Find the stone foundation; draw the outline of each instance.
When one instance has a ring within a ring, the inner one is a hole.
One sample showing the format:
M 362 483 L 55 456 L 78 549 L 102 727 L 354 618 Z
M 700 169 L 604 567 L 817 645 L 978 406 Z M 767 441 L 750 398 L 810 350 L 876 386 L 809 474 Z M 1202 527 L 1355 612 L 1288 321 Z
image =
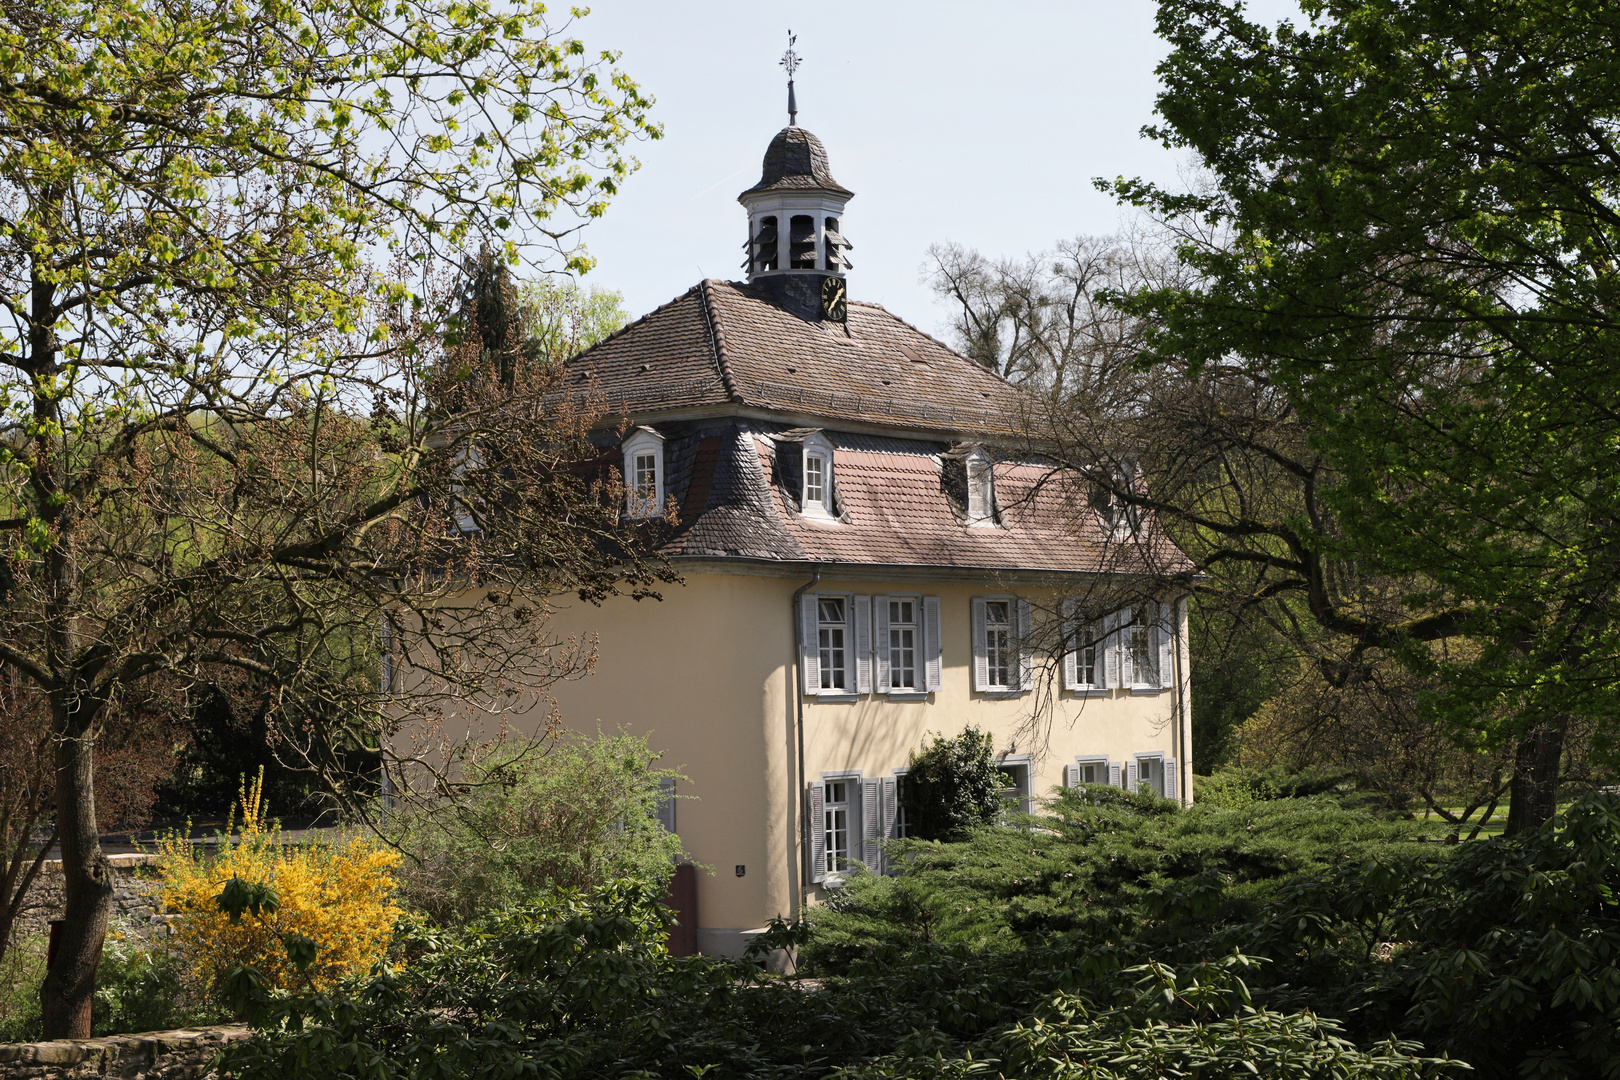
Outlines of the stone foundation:
M 168 924 L 157 907 L 153 895 L 160 883 L 153 868 L 156 856 L 139 854 L 108 855 L 113 868 L 114 894 L 111 917 L 127 930 L 142 936 L 166 936 Z M 48 933 L 49 920 L 62 917 L 63 885 L 60 861 L 52 860 L 43 864 L 28 893 L 28 901 L 13 932 L 18 936 Z
M 211 1075 L 216 1054 L 228 1043 L 247 1039 L 250 1030 L 241 1026 L 218 1026 L 80 1040 L 0 1045 L 0 1080 L 80 1080 L 84 1078 L 116 1077 L 125 1080 L 200 1080 Z

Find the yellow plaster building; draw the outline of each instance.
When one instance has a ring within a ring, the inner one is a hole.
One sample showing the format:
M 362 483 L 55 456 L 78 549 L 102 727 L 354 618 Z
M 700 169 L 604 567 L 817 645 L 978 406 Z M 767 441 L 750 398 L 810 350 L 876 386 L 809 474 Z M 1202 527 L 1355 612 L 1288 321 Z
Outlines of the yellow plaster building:
M 685 579 L 660 602 L 559 603 L 554 630 L 598 636 L 598 664 L 592 677 L 553 688 L 565 723 L 643 732 L 685 776 L 669 818 L 694 858 L 713 870 L 697 877 L 698 948 L 735 956 L 771 916 L 794 916 L 861 865 L 880 868 L 879 838 L 905 835 L 901 793 L 908 756 L 932 733 L 955 735 L 971 724 L 991 734 L 1013 790 L 1026 799 L 1063 784 L 1098 783 L 1147 788 L 1190 802 L 1190 714 L 1185 599 L 1164 586 L 1186 563 L 1147 523 L 1100 501 L 1093 480 L 1020 451 L 1028 402 L 1015 387 L 884 310 L 847 298 L 848 247 L 841 220 L 851 193 L 832 179 L 823 147 L 809 131 L 791 125 L 770 141 L 760 182 L 739 196 L 748 213 L 746 282 L 705 281 L 569 362 L 570 382 L 601 390 L 616 424 L 601 437 L 622 463 L 632 517 L 672 514 L 676 522 L 665 550 Z

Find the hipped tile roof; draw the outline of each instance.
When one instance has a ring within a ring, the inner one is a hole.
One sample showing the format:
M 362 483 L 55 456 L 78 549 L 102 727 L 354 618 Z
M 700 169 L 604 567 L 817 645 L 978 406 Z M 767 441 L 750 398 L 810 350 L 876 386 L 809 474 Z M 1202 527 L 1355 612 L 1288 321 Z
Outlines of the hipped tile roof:
M 994 527 L 970 526 L 948 479 L 946 455 L 965 442 L 1011 445 L 1025 428 L 1026 400 L 1018 389 L 876 305 L 851 303 L 847 327 L 805 320 L 785 310 L 766 287 L 707 280 L 567 363 L 568 381 L 577 391 L 592 387 L 612 418 L 655 426 L 665 438 L 665 491 L 677 510 L 678 524 L 663 550 L 671 558 L 1052 573 L 1174 573 L 1191 565 L 1152 528 L 1115 537 L 1092 506 L 1084 478 L 1028 461 L 1002 460 L 994 464 L 998 521 Z M 814 521 L 798 513 L 799 456 L 807 422 L 822 430 L 834 445 L 833 489 L 837 522 Z M 617 435 L 605 429 L 600 435 L 605 451 Z
M 1028 404 L 1013 385 L 876 305 L 851 302 L 846 325 L 806 321 L 787 311 L 762 286 L 707 280 L 568 362 L 571 387 L 598 389 L 610 414 L 640 418 L 660 412 L 729 406 L 908 430 L 1016 436 Z

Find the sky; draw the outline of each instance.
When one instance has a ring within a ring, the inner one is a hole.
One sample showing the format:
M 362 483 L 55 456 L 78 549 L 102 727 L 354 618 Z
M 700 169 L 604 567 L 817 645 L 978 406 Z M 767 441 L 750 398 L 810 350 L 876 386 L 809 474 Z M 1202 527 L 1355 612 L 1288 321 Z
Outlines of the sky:
M 825 0 L 812 4 L 767 0 L 603 0 L 570 29 L 591 50 L 619 50 L 619 66 L 657 99 L 652 117 L 664 125 L 665 138 L 634 148 L 641 165 L 603 216 L 582 234 L 598 265 L 584 280 L 620 291 L 633 318 L 673 298 L 703 278 L 738 279 L 747 219 L 735 196 L 757 181 L 766 144 L 787 122 L 785 76 L 779 64 L 790 28 L 797 35 L 799 124 L 823 140 L 834 178 L 856 193 L 842 220 L 851 242 L 850 297 L 878 303 L 925 330 L 943 337 L 947 314 L 920 279 L 930 245 L 950 240 L 992 256 L 1014 256 L 1048 248 L 1064 237 L 1115 232 L 1125 212 L 1091 184 L 1094 177 L 1139 176 L 1173 185 L 1189 160 L 1141 137 L 1159 90 L 1154 70 L 1167 51 L 1152 29 L 1156 6 L 1148 0 L 967 3 L 954 0 Z M 1277 0 L 1250 3 L 1250 17 L 1275 21 L 1293 8 Z

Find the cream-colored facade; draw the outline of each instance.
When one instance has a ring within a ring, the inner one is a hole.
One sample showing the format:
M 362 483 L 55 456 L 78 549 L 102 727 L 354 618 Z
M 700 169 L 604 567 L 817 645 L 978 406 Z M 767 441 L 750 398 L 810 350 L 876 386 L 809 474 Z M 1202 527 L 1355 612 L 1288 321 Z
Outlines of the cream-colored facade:
M 1021 389 L 881 308 L 846 294 L 844 207 L 853 194 L 833 180 L 821 141 L 791 124 L 767 148 L 760 181 L 740 197 L 750 211 L 745 282 L 707 280 L 569 361 L 565 385 L 605 416 L 593 440 L 627 482 L 626 518 L 658 518 L 659 551 L 684 578 L 658 601 L 615 598 L 599 606 L 552 597 L 549 634 L 595 641 L 595 671 L 550 688 L 565 726 L 581 731 L 625 729 L 645 736 L 686 779 L 675 792 L 674 827 L 697 864 L 698 948 L 736 956 L 771 917 L 797 917 L 859 866 L 882 870 L 882 838 L 905 834 L 899 773 L 934 734 L 954 737 L 970 726 L 989 734 L 1014 791 L 1035 800 L 1062 784 L 1138 785 L 1190 802 L 1192 768 L 1185 595 L 1192 568 L 1134 502 L 1129 459 L 1066 466 L 1043 459 L 1030 436 L 1031 402 Z M 549 708 L 513 720 L 530 734 L 548 721 Z
M 972 690 L 970 598 L 985 595 L 1028 597 L 1039 610 L 1057 610 L 1056 589 L 1038 583 L 1023 589 L 1000 576 L 990 581 L 884 579 L 871 571 L 844 577 L 829 569 L 815 586 L 816 593 L 933 595 L 940 599 L 940 689 L 900 700 L 878 692 L 830 699 L 803 693 L 793 594 L 810 579 L 697 565 L 683 568 L 684 584 L 667 590 L 663 601 L 613 600 L 601 606 L 561 602 L 552 625 L 559 634 L 595 634 L 599 655 L 592 675 L 552 688 L 566 725 L 581 731 L 622 728 L 645 736 L 686 778 L 677 791 L 675 826 L 692 858 L 708 869 L 698 875 L 699 946 L 706 952 L 734 954 L 773 916 L 790 917 L 826 896 L 826 885 L 812 881 L 803 836 L 824 823 L 807 820 L 808 788 L 827 774 L 890 778 L 933 733 L 953 735 L 972 725 L 992 735 L 997 752 L 1029 766 L 1029 791 L 1038 797 L 1074 778 L 1064 767 L 1090 757 L 1126 763 L 1148 754 L 1176 763 L 1174 798 L 1190 795 L 1190 735 L 1184 603 L 1175 605 L 1173 673 L 1162 690 L 1063 691 L 1059 664 L 1037 656 L 1035 685 L 1022 693 L 994 694 Z M 802 709 L 804 760 L 798 760 Z

